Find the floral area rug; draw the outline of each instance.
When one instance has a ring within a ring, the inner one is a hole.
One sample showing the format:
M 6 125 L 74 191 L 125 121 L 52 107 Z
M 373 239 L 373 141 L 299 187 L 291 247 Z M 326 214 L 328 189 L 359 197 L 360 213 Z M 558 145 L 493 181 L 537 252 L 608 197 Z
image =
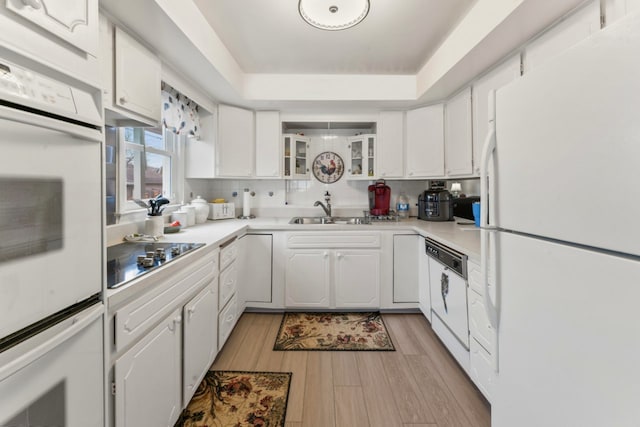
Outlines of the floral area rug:
M 274 350 L 318 350 L 331 351 L 340 350 L 363 351 L 367 350 L 380 351 L 395 351 L 394 347 L 380 314 L 381 313 L 285 313 L 274 346 Z
M 284 426 L 288 395 L 292 373 L 253 372 L 239 371 L 209 371 L 199 386 L 189 404 L 174 427 L 241 427 L 248 426 L 273 427 Z

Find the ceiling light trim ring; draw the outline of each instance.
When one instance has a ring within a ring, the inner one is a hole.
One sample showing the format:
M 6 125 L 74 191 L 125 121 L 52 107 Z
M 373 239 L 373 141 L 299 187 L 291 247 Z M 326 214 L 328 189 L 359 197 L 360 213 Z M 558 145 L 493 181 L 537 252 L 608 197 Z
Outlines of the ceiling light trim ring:
M 303 6 L 303 0 L 299 0 L 298 10 L 302 18 L 310 25 L 316 28 L 329 31 L 337 31 L 347 29 L 352 27 L 358 24 L 364 20 L 369 13 L 370 5 L 370 1 L 366 0 L 364 3 L 364 7 L 361 13 L 355 18 L 345 23 L 337 25 L 324 24 L 313 18 L 306 12 Z

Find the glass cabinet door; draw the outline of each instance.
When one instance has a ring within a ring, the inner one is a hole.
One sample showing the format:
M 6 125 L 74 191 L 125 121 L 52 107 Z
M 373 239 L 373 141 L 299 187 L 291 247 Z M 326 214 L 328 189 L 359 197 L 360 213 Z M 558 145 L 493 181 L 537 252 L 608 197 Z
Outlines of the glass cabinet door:
M 361 135 L 348 138 L 349 143 L 348 147 L 349 155 L 348 175 L 349 179 L 374 179 L 376 171 L 375 162 L 375 155 L 376 151 L 375 142 L 375 135 Z
M 287 134 L 283 135 L 284 153 L 284 179 L 309 179 L 310 171 L 307 156 L 310 138 L 298 135 Z

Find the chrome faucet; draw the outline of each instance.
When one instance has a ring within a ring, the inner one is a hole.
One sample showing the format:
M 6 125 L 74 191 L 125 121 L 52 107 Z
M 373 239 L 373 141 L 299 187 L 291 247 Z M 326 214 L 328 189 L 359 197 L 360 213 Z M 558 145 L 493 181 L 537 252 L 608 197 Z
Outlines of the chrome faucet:
M 326 191 L 325 196 L 324 194 L 325 198 L 326 205 L 320 201 L 316 201 L 313 206 L 321 206 L 325 213 L 327 217 L 331 217 L 331 212 L 330 195 L 328 191 Z

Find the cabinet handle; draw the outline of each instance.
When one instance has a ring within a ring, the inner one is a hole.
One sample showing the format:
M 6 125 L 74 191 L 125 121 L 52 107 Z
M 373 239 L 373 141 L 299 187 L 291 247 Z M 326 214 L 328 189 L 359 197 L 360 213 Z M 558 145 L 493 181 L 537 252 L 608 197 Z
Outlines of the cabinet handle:
M 195 308 L 192 307 L 187 309 L 187 313 L 190 319 L 192 317 L 195 312 Z
M 121 104 L 125 104 L 127 101 L 126 97 L 121 97 L 119 100 Z
M 408 172 L 410 173 L 407 175 L 412 176 L 414 175 L 414 172 Z
M 326 258 L 328 257 L 328 252 L 325 251 L 323 254 L 323 257 Z
M 336 255 L 339 260 L 343 258 L 343 254 L 341 253 L 337 253 Z
M 34 9 L 39 9 L 42 7 L 42 3 L 41 0 L 22 0 L 22 2 L 24 5 L 32 7 Z

